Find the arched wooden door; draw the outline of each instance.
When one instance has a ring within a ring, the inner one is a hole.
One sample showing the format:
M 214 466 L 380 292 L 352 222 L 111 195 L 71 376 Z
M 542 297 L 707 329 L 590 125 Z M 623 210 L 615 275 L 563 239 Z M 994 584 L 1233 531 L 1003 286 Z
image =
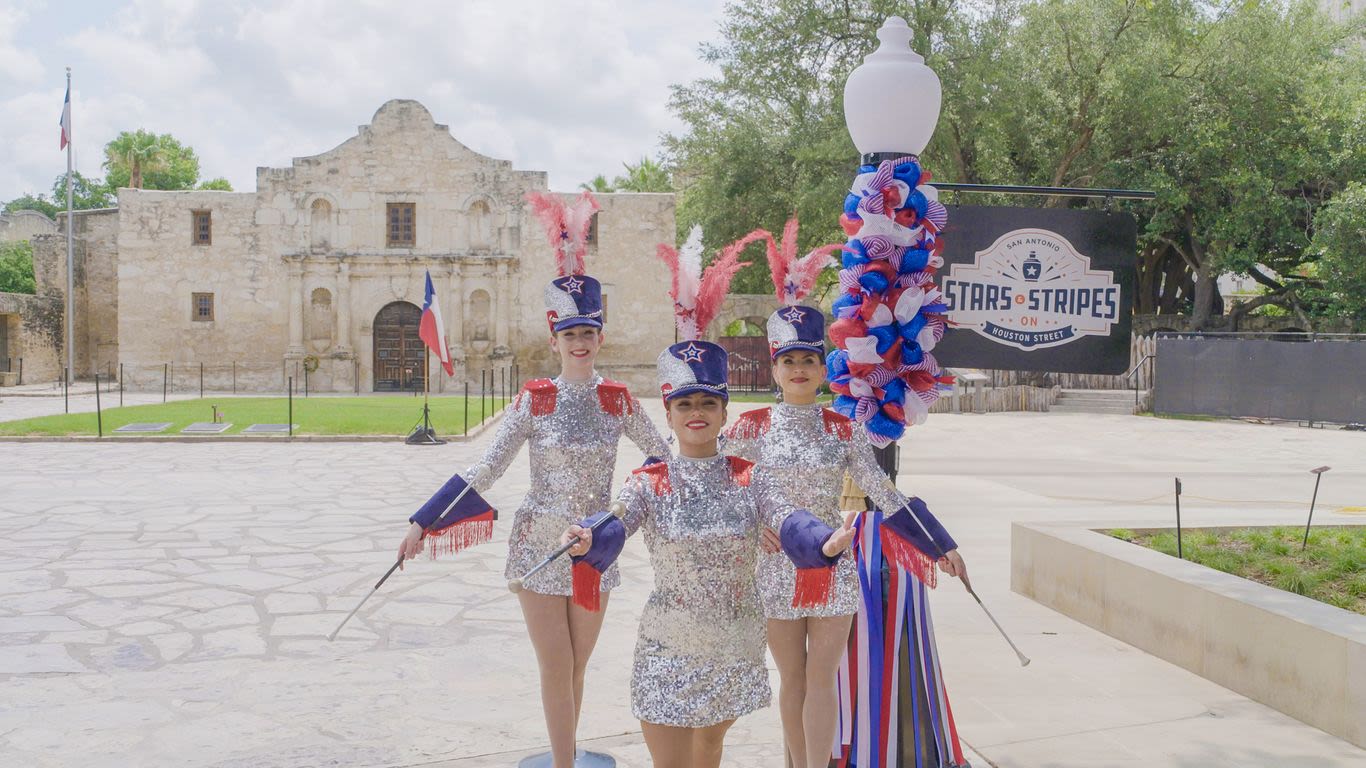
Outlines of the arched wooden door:
M 389 303 L 377 313 L 373 324 L 374 374 L 374 391 L 419 391 L 423 389 L 425 372 L 423 344 L 418 334 L 422 311 L 414 304 L 403 301 Z

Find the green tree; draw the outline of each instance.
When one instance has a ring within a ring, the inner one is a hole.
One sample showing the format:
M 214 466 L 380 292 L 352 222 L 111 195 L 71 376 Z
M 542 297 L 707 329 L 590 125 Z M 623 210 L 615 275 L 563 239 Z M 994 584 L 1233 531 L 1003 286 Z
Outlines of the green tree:
M 63 196 L 63 205 L 59 206 L 42 194 L 36 195 L 26 194 L 5 203 L 4 212 L 9 213 L 24 210 L 32 210 L 40 212 L 54 219 L 60 211 L 65 209 Z
M 192 148 L 182 144 L 168 133 L 159 135 L 142 129 L 134 131 L 124 131 L 105 146 L 105 166 L 109 188 L 116 189 L 126 187 L 168 190 L 193 189 L 199 178 L 200 168 L 197 156 Z
M 78 171 L 72 171 L 72 201 L 74 210 L 86 210 L 111 207 L 117 203 L 112 189 L 101 180 L 86 177 Z M 61 210 L 65 210 L 66 194 L 66 174 L 61 174 L 55 180 L 52 189 L 52 199 Z
M 1349 317 L 1366 322 L 1366 183 L 1354 182 L 1319 209 L 1314 219 L 1314 233 L 1310 248 L 1311 254 L 1317 261 L 1317 276 L 1321 282 L 1308 295 L 1321 302 L 1327 314 Z
M 582 189 L 597 193 L 611 193 L 617 191 L 603 174 L 598 174 L 589 182 L 579 184 L 581 190 Z
M 654 192 L 665 193 L 674 191 L 668 168 L 663 164 L 648 157 L 642 157 L 638 163 L 633 164 L 627 163 L 623 164 L 625 174 L 614 179 L 613 184 L 615 191 L 634 192 Z
M 36 290 L 36 285 L 31 244 L 27 241 L 15 241 L 11 242 L 0 242 L 0 292 L 34 294 Z
M 233 191 L 231 184 L 226 178 L 220 177 L 200 182 L 197 188 L 201 190 Z

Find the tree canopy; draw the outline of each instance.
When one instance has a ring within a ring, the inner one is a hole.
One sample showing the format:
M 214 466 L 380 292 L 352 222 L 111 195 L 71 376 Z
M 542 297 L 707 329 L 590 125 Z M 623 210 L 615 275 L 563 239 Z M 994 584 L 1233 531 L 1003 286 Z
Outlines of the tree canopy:
M 1320 252 L 1311 246 L 1319 209 L 1366 170 L 1366 45 L 1361 44 L 1363 21 L 1335 25 L 1311 2 L 1214 3 L 1207 0 L 902 0 L 738 0 L 727 6 L 718 39 L 701 50 L 719 74 L 674 87 L 671 105 L 687 129 L 666 138 L 666 158 L 680 191 L 679 233 L 700 222 L 712 251 L 759 225 L 776 232 L 794 212 L 802 220 L 802 248 L 843 239 L 835 222 L 858 156 L 843 124 L 842 86 L 848 74 L 876 45 L 875 31 L 887 15 L 904 15 L 915 32 L 914 45 L 944 84 L 943 106 L 936 134 L 923 155 L 924 165 L 939 181 L 1154 189 L 1159 199 L 1127 206 L 1140 223 L 1138 312 L 1191 312 L 1201 324 L 1220 311 L 1215 283 L 1221 273 L 1247 274 L 1268 286 L 1267 302 L 1316 310 L 1295 278 Z M 735 291 L 767 291 L 767 269 L 761 259 L 737 277 Z M 946 202 L 1040 204 L 1029 200 L 944 195 Z M 1062 199 L 1046 199 L 1045 205 L 1075 205 Z
M 164 190 L 176 190 L 193 189 L 199 179 L 200 168 L 198 158 L 192 147 L 182 144 L 170 134 L 156 134 L 140 128 L 135 131 L 123 131 L 105 146 L 105 160 L 103 166 L 107 173 L 106 181 L 111 189 L 127 187 Z

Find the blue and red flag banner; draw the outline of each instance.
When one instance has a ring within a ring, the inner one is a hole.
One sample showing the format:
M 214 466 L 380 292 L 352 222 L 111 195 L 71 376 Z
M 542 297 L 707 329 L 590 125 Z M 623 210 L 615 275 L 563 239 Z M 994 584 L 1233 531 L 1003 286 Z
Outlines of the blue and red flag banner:
M 409 520 L 423 526 L 423 539 L 434 539 L 430 543 L 430 554 L 434 559 L 439 554 L 450 554 L 491 540 L 495 509 L 457 474 L 452 476 Z
M 70 142 L 71 128 L 71 110 L 70 85 L 68 84 L 62 112 L 59 123 L 61 130 L 60 145 L 59 149 L 65 149 Z
M 454 370 L 444 329 L 444 322 L 429 270 L 425 278 L 425 293 L 419 329 L 419 337 L 423 342 L 438 358 L 448 376 L 454 376 Z

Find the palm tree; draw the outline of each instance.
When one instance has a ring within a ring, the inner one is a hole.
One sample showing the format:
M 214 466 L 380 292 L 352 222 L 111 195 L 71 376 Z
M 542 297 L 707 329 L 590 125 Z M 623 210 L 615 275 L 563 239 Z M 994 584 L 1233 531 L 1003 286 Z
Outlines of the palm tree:
M 142 189 L 144 172 L 150 173 L 164 170 L 169 164 L 169 154 L 166 146 L 160 136 L 142 129 L 132 132 L 124 131 L 106 145 L 104 167 L 112 178 L 120 171 L 128 174 L 130 187 Z
M 598 174 L 589 182 L 580 184 L 579 187 L 584 190 L 597 193 L 610 193 L 616 191 L 612 184 L 608 182 L 606 178 L 602 174 Z
M 638 164 L 623 163 L 627 175 L 617 177 L 613 183 L 617 190 L 635 192 L 673 192 L 673 187 L 668 169 L 662 164 L 648 157 L 642 157 Z

